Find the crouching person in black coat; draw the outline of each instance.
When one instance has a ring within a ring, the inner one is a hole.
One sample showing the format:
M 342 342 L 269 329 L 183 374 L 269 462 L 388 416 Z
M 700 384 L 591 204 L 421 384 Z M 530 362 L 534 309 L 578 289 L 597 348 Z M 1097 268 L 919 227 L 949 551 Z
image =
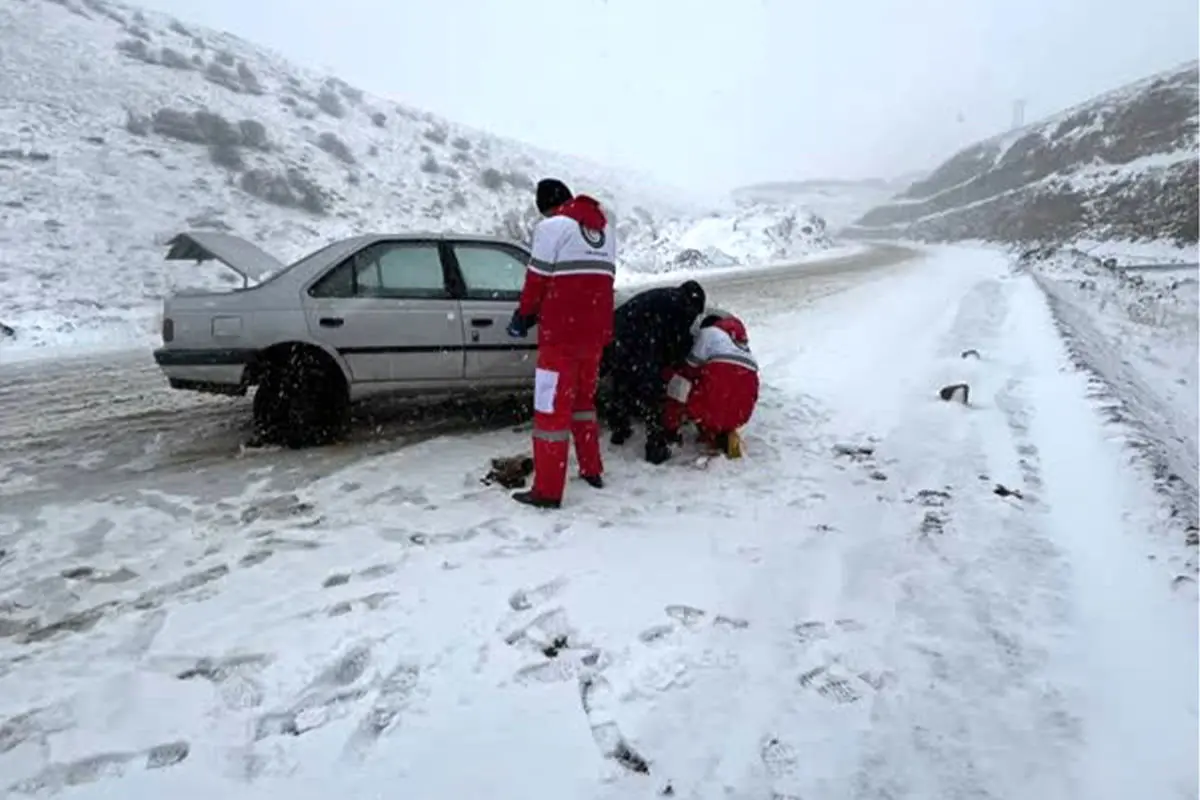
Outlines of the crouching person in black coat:
M 642 418 L 646 428 L 645 458 L 651 463 L 661 464 L 670 458 L 668 437 L 663 425 L 663 406 L 665 399 L 665 373 L 684 364 L 693 342 L 692 325 L 705 308 L 707 296 L 698 281 L 690 280 L 678 287 L 651 289 L 635 295 L 615 310 L 613 339 L 605 354 L 604 365 L 611 378 L 611 396 L 606 414 L 613 445 L 623 444 L 632 434 L 632 418 Z

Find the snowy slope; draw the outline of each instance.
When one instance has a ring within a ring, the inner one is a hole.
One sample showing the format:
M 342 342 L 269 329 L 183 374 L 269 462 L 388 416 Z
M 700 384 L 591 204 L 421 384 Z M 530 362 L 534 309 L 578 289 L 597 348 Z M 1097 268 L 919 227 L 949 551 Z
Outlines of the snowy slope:
M 220 267 L 164 266 L 162 244 L 182 228 L 209 227 L 234 231 L 289 262 L 329 240 L 352 232 L 407 229 L 499 232 L 521 240 L 533 220 L 531 184 L 542 175 L 554 175 L 610 204 L 622 229 L 648 249 L 623 248 L 624 266 L 661 272 L 682 248 L 643 234 L 659 220 L 672 220 L 672 234 L 687 231 L 687 220 L 709 213 L 678 192 L 658 187 L 644 178 L 506 140 L 364 93 L 334 78 L 316 74 L 235 37 L 107 0 L 4 0 L 0 5 L 0 266 L 0 322 L 14 327 L 22 345 L 142 344 L 153 339 L 158 298 L 181 285 L 221 286 L 237 281 Z M 797 249 L 827 246 L 825 241 L 804 240 Z
M 732 195 L 737 202 L 749 204 L 790 204 L 798 207 L 810 209 L 824 219 L 835 233 L 924 176 L 916 173 L 889 180 L 805 180 L 774 182 L 749 185 L 733 190 Z
M 1149 480 L 1103 420 L 1058 336 L 1044 298 L 1029 275 L 1011 275 L 1004 253 L 945 249 L 916 265 L 849 279 L 863 282 L 832 297 L 796 292 L 745 310 L 765 384 L 743 460 L 646 466 L 635 446 L 608 450 L 605 491 L 572 481 L 561 513 L 538 513 L 479 483 L 487 458 L 526 450 L 528 431 L 436 439 L 339 468 L 345 454 L 258 453 L 166 488 L 145 481 L 89 502 L 41 502 L 22 514 L 10 503 L 0 513 L 0 794 L 86 800 L 485 798 L 500 800 L 804 798 L 1115 800 L 1193 798 L 1197 779 L 1196 591 Z M 939 402 L 936 387 L 960 379 L 972 383 L 971 405 Z
M 1195 244 L 1197 240 L 1197 188 L 1198 62 L 1192 62 L 1121 88 L 1049 118 L 965 148 L 906 191 L 864 215 L 850 230 L 854 235 L 904 237 L 939 241 L 976 239 L 1005 242 L 1065 243 L 1081 238 L 1100 240 L 1162 240 Z

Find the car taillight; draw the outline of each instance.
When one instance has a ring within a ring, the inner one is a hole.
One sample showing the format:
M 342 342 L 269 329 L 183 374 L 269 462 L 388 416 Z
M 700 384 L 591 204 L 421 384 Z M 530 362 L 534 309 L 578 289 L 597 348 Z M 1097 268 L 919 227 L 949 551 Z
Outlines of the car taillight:
M 174 324 L 172 319 L 168 318 L 164 318 L 162 322 L 162 339 L 164 343 L 169 343 L 173 340 L 174 332 Z

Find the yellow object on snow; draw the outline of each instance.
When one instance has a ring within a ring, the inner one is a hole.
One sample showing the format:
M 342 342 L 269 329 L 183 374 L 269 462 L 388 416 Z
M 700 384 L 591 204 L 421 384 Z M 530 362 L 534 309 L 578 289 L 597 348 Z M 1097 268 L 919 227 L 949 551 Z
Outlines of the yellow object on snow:
M 743 457 L 743 449 L 741 436 L 739 431 L 735 430 L 728 434 L 725 455 L 731 459 L 737 459 Z

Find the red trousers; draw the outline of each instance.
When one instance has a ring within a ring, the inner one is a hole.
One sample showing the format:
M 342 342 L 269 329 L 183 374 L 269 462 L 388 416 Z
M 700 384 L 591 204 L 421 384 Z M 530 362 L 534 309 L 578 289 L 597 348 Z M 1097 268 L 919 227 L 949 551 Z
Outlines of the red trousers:
M 539 347 L 535 376 L 533 448 L 535 474 L 532 490 L 535 496 L 542 499 L 561 500 L 565 490 L 570 440 L 573 436 L 580 474 L 587 477 L 600 476 L 603 470 L 597 418 L 595 408 L 595 395 L 602 350 L 580 349 L 561 347 Z
M 709 435 L 731 432 L 745 425 L 751 417 L 758 399 L 759 383 L 758 374 L 754 371 L 734 364 L 715 362 L 680 374 L 692 381 L 692 386 L 685 402 L 667 398 L 664 410 L 664 427 L 669 431 L 677 431 L 686 419 L 691 419 L 704 434 Z

